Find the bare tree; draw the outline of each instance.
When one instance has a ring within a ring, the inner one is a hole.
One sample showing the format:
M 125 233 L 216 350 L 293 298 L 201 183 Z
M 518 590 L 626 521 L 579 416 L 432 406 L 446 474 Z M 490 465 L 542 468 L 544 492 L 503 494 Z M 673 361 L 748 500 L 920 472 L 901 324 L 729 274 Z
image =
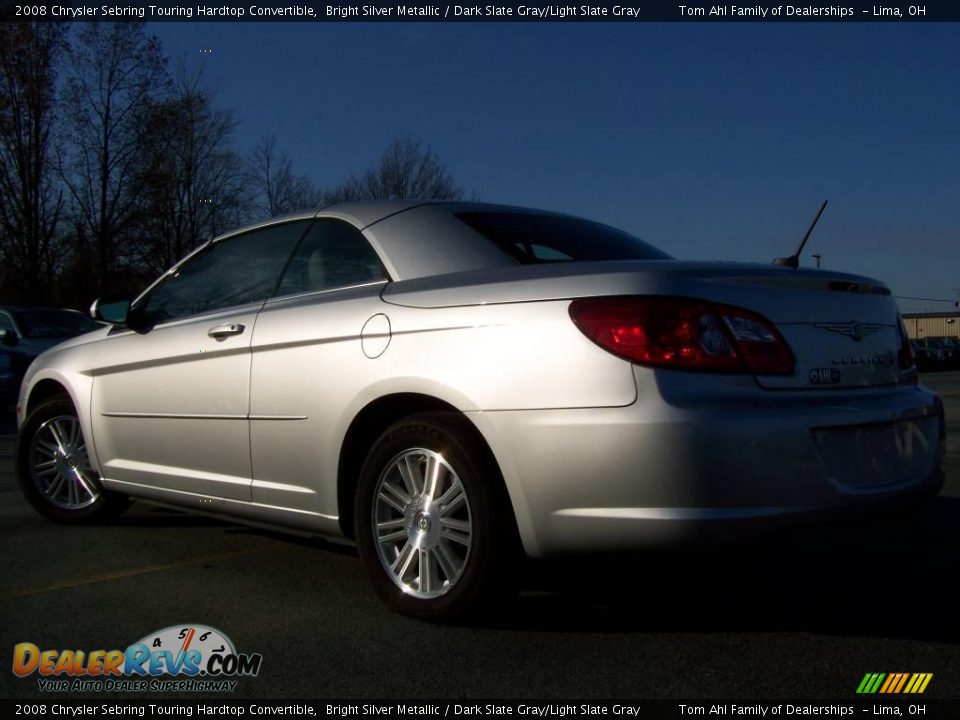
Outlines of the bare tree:
M 322 204 L 322 195 L 307 176 L 297 175 L 294 171 L 291 157 L 285 152 L 278 151 L 275 136 L 269 135 L 261 138 L 252 151 L 249 160 L 250 188 L 255 194 L 255 208 L 259 219 L 313 207 Z
M 359 177 L 352 176 L 337 186 L 324 193 L 324 200 L 326 204 L 353 200 L 418 198 L 425 199 L 456 200 L 464 197 L 464 192 L 456 183 L 452 174 L 428 145 L 410 137 L 398 137 L 391 141 L 378 162 Z
M 151 107 L 150 140 L 144 147 L 146 156 L 140 181 L 149 195 L 141 230 L 140 260 L 149 272 L 157 272 L 165 269 L 202 242 L 249 219 L 248 208 L 250 200 L 246 185 L 246 169 L 242 160 L 232 148 L 233 133 L 236 125 L 232 112 L 216 108 L 214 93 L 206 84 L 201 73 L 181 67 L 176 73 L 172 97 Z
M 55 242 L 62 204 L 62 192 L 57 180 L 52 132 L 55 116 L 56 61 L 65 46 L 62 27 L 52 23 L 0 22 L 0 244 L 5 268 L 12 276 L 3 278 L 4 291 L 26 302 L 34 303 L 44 301 L 58 259 Z
M 62 164 L 63 175 L 72 197 L 77 239 L 93 251 L 91 272 L 99 291 L 103 291 L 119 267 L 130 261 L 129 249 L 125 244 L 144 198 L 144 186 L 136 180 L 142 170 L 144 145 L 149 112 L 168 89 L 165 62 L 158 39 L 146 35 L 142 22 L 84 23 L 68 57 L 71 67 L 66 89 L 66 121 L 69 127 L 68 150 Z

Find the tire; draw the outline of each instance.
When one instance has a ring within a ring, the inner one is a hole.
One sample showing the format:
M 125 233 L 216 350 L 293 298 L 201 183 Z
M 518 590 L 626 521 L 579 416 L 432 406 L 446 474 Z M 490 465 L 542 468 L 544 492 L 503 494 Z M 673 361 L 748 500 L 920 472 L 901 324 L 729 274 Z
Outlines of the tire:
M 355 529 L 360 557 L 378 595 L 393 609 L 408 616 L 437 621 L 456 619 L 489 606 L 512 586 L 511 568 L 519 553 L 515 522 L 498 467 L 471 424 L 456 413 L 430 413 L 411 416 L 391 426 L 372 447 L 360 473 L 355 506 Z
M 99 475 L 90 465 L 86 450 L 86 446 L 75 407 L 67 397 L 59 396 L 41 403 L 29 414 L 18 435 L 16 453 L 16 474 L 21 490 L 31 505 L 42 515 L 57 522 L 78 524 L 103 522 L 123 512 L 129 505 L 129 499 L 105 491 L 100 482 Z

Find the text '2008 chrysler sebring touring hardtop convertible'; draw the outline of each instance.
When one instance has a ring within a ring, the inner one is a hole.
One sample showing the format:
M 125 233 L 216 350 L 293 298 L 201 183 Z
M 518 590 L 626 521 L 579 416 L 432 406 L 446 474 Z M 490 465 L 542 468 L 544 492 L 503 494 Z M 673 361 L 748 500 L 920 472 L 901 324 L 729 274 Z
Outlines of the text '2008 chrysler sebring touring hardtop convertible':
M 882 283 L 854 275 L 767 265 L 684 262 L 609 226 L 561 214 L 478 203 L 386 201 L 347 204 L 274 220 L 220 237 L 196 249 L 134 300 L 101 298 L 91 311 L 108 325 L 54 347 L 34 361 L 21 387 L 17 474 L 24 493 L 41 514 L 65 522 L 101 521 L 124 508 L 131 497 L 319 535 L 353 538 L 378 594 L 400 612 L 427 618 L 451 617 L 479 604 L 515 552 L 538 558 L 568 552 L 628 549 L 689 537 L 705 526 L 722 529 L 937 492 L 942 481 L 944 415 L 938 398 L 920 385 L 893 296 Z

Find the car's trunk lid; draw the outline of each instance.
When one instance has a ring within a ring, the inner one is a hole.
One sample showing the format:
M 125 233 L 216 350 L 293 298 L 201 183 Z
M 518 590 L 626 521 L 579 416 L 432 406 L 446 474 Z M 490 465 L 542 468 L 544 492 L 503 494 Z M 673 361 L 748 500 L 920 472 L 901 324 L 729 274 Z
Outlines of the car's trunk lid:
M 899 311 L 888 288 L 877 280 L 850 274 L 753 264 L 683 262 L 668 260 L 560 263 L 485 270 L 393 283 L 384 288 L 383 299 L 390 303 L 425 308 L 625 295 L 653 295 L 691 297 L 752 310 L 771 320 L 788 344 L 796 359 L 796 372 L 787 376 L 757 376 L 758 383 L 769 389 L 866 387 L 897 383 L 902 379 L 897 357 L 900 344 Z

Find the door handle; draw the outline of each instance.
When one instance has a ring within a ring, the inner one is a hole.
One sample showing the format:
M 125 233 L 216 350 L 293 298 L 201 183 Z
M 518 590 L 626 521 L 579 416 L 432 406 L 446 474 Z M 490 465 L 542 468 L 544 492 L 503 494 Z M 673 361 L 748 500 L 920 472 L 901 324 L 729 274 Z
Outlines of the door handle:
M 209 336 L 218 340 L 222 340 L 229 336 L 241 334 L 245 328 L 243 324 L 235 323 L 228 323 L 216 326 L 208 330 L 208 336 Z

